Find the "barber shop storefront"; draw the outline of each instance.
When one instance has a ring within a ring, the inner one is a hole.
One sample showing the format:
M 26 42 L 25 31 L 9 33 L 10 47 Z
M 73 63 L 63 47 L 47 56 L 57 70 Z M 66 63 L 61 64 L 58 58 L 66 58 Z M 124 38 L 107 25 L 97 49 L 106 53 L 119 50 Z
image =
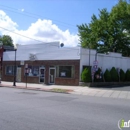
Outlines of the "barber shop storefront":
M 77 60 L 71 61 L 72 60 L 68 61 L 41 61 L 29 62 L 25 62 L 23 65 L 23 61 L 21 66 L 21 62 L 17 61 L 16 74 L 16 81 L 19 82 L 26 82 L 26 75 L 27 77 L 27 82 L 32 83 L 39 83 L 43 84 L 43 83 L 47 84 L 51 84 L 68 85 L 78 85 L 79 83 L 79 61 Z M 14 77 L 14 67 L 13 62 L 3 62 L 3 71 L 2 80 L 5 81 L 13 81 Z M 26 66 L 28 66 L 27 70 L 26 67 Z
M 62 52 L 57 52 L 59 51 L 58 49 L 53 52 L 53 54 L 50 52 L 46 50 L 46 54 L 41 51 L 42 53 L 36 53 L 37 54 L 33 55 L 33 60 L 32 57 L 32 53 L 31 55 L 33 49 L 31 48 L 32 46 L 29 48 L 26 44 L 26 48 L 28 47 L 28 54 L 27 51 L 24 49 L 23 48 L 22 44 L 17 51 L 16 60 L 15 62 L 14 59 L 14 52 L 5 52 L 4 55 L 3 65 L 2 76 L 2 80 L 4 81 L 8 81 L 13 82 L 15 74 L 15 69 L 16 71 L 16 82 L 26 82 L 26 77 L 28 83 L 33 83 L 48 84 L 67 85 L 79 85 L 79 70 L 80 62 L 79 57 L 75 58 L 74 56 L 74 59 L 70 57 L 70 54 L 67 55 L 69 56 L 64 55 L 64 51 L 62 49 Z M 68 50 L 70 51 L 66 53 L 72 53 L 72 50 Z M 36 47 L 35 50 L 37 49 L 38 52 L 41 50 L 38 50 Z M 38 47 L 41 48 L 41 47 L 42 46 Z M 63 56 L 63 60 L 62 58 Z

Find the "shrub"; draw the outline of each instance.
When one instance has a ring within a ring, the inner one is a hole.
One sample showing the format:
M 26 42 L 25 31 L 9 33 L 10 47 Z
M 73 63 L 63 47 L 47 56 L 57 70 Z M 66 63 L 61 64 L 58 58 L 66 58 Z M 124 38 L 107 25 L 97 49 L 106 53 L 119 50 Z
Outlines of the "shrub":
M 99 67 L 98 70 L 95 72 L 94 77 L 94 81 L 97 82 L 103 82 L 103 75 L 101 73 L 101 69 Z
M 119 76 L 117 71 L 114 66 L 113 68 L 112 66 L 112 69 L 110 71 L 112 81 L 117 82 L 119 81 Z
M 81 76 L 82 81 L 85 82 L 91 82 L 92 80 L 91 73 L 91 69 L 89 68 L 85 68 L 82 73 Z
M 130 81 L 130 70 L 127 70 L 126 72 L 125 81 Z
M 107 68 L 104 74 L 104 78 L 106 82 L 111 82 L 111 75 L 108 69 Z
M 120 81 L 125 81 L 125 73 L 121 68 L 120 71 Z

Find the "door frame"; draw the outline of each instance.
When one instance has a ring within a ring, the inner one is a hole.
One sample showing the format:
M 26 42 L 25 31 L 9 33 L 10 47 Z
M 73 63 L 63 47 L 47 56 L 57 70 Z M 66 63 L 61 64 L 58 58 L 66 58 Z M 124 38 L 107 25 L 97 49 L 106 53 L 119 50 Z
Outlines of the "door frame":
M 39 67 L 39 83 L 43 84 L 42 83 L 44 84 L 45 82 L 45 67 Z M 40 70 L 43 69 L 44 69 L 44 82 L 40 82 Z
M 56 72 L 56 67 L 49 67 L 49 84 L 55 84 Z M 54 83 L 51 83 L 50 80 L 50 70 L 53 69 L 54 69 Z
M 21 76 L 22 76 L 22 68 L 18 66 L 16 66 L 16 82 L 21 82 L 22 78 Z M 20 81 L 18 81 L 18 77 L 20 76 Z M 19 72 L 18 69 L 20 70 L 20 73 L 17 72 Z M 19 73 L 20 75 L 18 75 Z

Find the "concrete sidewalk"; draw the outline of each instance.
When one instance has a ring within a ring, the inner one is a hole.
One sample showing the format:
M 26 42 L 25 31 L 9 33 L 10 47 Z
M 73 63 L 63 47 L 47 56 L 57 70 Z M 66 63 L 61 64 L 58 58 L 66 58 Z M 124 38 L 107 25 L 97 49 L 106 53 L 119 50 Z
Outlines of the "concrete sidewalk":
M 55 88 L 56 89 L 66 90 L 66 93 L 74 94 L 85 95 L 91 96 L 102 97 L 119 98 L 122 99 L 130 99 L 130 91 L 121 91 L 109 89 L 96 88 L 92 88 L 85 86 L 86 87 L 78 86 L 72 86 L 56 85 L 51 85 L 39 84 L 35 84 L 27 83 L 27 89 L 26 87 L 26 83 L 16 83 L 16 86 L 13 86 L 13 82 L 8 82 L 2 81 L 0 85 L 2 87 L 13 87 L 23 89 L 37 90 L 42 91 L 47 91 L 51 92 L 52 90 L 54 93 Z

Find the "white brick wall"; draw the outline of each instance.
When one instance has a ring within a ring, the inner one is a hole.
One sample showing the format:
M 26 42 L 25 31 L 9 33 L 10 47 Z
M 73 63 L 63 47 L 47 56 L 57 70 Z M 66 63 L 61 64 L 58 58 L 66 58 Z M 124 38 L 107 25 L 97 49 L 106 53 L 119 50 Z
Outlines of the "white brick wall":
M 118 68 L 122 68 L 125 72 L 128 69 L 130 69 L 130 57 L 121 57 L 123 56 L 119 53 L 115 53 L 111 52 L 108 54 L 104 54 L 98 53 L 97 56 L 98 63 L 98 67 L 102 67 L 103 71 L 104 71 L 107 69 L 105 68 L 110 69 L 113 67 Z M 81 48 L 80 51 L 80 75 L 82 71 L 82 66 L 85 65 L 87 65 L 88 67 L 89 63 L 89 49 L 87 49 Z M 90 53 L 90 64 L 92 67 L 93 63 L 93 62 L 95 59 L 96 50 L 91 50 Z

